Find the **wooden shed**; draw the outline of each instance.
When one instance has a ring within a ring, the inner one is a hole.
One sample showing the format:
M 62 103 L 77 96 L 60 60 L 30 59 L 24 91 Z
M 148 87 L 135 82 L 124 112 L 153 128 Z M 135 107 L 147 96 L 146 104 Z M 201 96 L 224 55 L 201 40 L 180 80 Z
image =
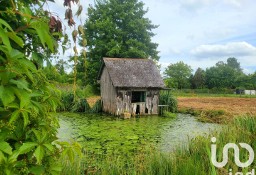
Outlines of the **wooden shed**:
M 103 110 L 105 112 L 116 115 L 120 115 L 124 113 L 129 113 L 133 115 L 137 114 L 141 115 L 145 115 L 158 114 L 159 94 L 160 90 L 164 88 L 165 86 L 159 71 L 157 67 L 153 61 L 148 59 L 118 58 L 103 58 L 103 63 L 99 75 L 98 80 L 100 81 L 101 89 L 101 95 Z

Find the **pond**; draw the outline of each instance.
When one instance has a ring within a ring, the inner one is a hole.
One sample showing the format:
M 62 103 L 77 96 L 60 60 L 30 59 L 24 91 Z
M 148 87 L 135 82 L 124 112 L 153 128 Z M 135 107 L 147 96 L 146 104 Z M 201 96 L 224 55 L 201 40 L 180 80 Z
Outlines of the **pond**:
M 121 119 L 111 116 L 104 115 L 86 114 L 64 113 L 59 113 L 58 116 L 60 124 L 58 135 L 58 139 L 65 141 L 78 141 L 86 151 L 98 154 L 118 153 L 125 152 L 134 152 L 149 146 L 153 146 L 163 152 L 169 152 L 179 147 L 187 144 L 189 140 L 197 136 L 208 134 L 212 131 L 220 127 L 216 124 L 204 123 L 197 121 L 195 117 L 189 115 L 179 114 L 175 119 L 156 116 L 149 116 L 138 118 L 133 118 L 126 120 Z

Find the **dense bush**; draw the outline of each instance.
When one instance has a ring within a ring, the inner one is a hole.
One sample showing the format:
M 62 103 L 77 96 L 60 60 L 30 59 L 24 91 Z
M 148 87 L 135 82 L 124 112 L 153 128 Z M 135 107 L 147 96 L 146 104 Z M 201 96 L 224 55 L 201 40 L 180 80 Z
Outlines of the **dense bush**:
M 77 99 L 77 100 L 73 102 L 73 105 L 71 111 L 74 112 L 90 112 L 90 107 L 86 99 L 82 98 L 81 99 Z
M 215 88 L 209 89 L 203 88 L 205 89 L 174 89 L 173 92 L 177 94 L 184 94 L 182 93 L 187 94 L 234 94 L 235 90 L 234 89 L 222 88 Z
M 79 95 L 81 96 L 76 98 L 78 99 L 74 99 L 74 96 L 72 92 L 62 92 L 61 99 L 61 106 L 59 106 L 58 111 L 66 111 L 75 112 L 92 113 L 98 113 L 102 111 L 101 102 L 100 98 L 91 108 L 87 101 L 85 97 L 87 96 Z
M 62 92 L 61 97 L 61 104 L 58 109 L 58 111 L 71 111 L 74 104 L 74 97 L 73 93 L 68 92 L 66 93 Z
M 209 90 L 210 93 L 215 94 L 233 94 L 234 92 L 234 90 L 233 89 L 223 88 L 213 88 Z
M 163 93 L 160 93 L 160 97 L 159 102 L 160 105 L 168 105 L 168 107 L 164 108 L 163 112 L 165 110 L 169 112 L 176 112 L 177 110 L 177 99 L 171 94 L 165 92 L 161 92 Z M 161 114 L 161 111 L 160 112 Z

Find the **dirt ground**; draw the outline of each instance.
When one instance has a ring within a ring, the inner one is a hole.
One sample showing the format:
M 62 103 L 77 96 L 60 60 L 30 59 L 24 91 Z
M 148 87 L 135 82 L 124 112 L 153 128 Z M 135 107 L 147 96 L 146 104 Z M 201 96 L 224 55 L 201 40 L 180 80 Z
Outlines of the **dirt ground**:
M 208 110 L 224 110 L 226 114 L 230 116 L 251 115 L 256 116 L 256 98 L 247 98 L 217 97 L 178 97 L 178 108 L 180 109 L 184 108 L 187 109 L 191 108 L 197 110 L 203 110 L 201 111 Z

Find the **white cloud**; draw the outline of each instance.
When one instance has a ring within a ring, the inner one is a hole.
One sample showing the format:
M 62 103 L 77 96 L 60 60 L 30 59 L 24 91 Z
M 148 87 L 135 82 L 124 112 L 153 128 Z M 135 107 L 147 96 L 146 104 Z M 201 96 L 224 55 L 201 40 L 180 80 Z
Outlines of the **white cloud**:
M 256 47 L 255 47 L 250 44 L 246 42 L 233 42 L 225 44 L 221 45 L 220 44 L 212 45 L 201 45 L 193 49 L 192 49 L 190 53 L 197 58 L 213 58 L 228 57 L 232 57 L 253 56 L 253 55 L 256 56 Z
M 196 11 L 204 7 L 209 5 L 210 4 L 212 0 L 184 0 L 180 1 L 180 6 L 181 8 L 191 12 Z
M 237 0 L 224 0 L 225 3 L 232 5 L 236 7 L 240 7 L 242 2 L 243 2 L 245 1 Z

